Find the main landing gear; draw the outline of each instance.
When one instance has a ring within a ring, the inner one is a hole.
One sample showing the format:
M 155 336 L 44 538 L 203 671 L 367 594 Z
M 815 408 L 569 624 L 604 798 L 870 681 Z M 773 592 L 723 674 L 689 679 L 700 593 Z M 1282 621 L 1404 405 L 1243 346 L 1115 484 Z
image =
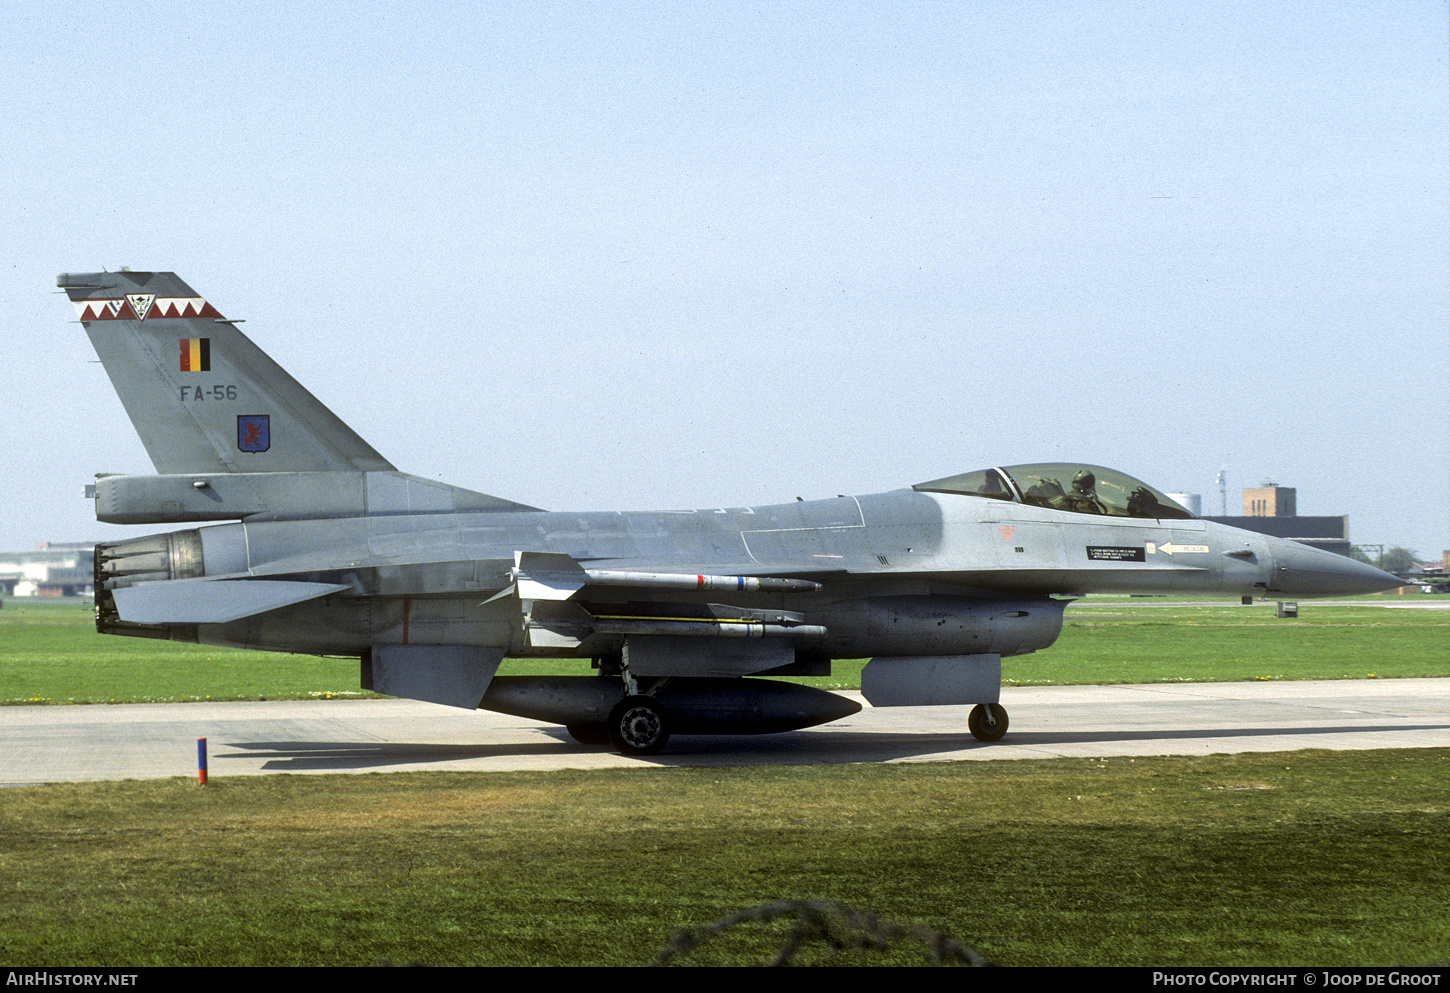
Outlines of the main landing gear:
M 621 752 L 627 755 L 651 755 L 659 752 L 669 740 L 670 734 L 669 720 L 663 707 L 650 697 L 641 695 L 631 695 L 626 697 L 613 707 L 607 723 L 607 732 L 611 743 Z
M 640 756 L 656 754 L 664 748 L 670 737 L 670 722 L 666 711 L 658 702 L 648 696 L 635 695 L 626 697 L 614 706 L 606 722 L 572 723 L 566 725 L 566 730 L 575 741 L 585 745 L 612 745 L 623 754 Z
M 983 742 L 994 742 L 1000 740 L 1007 732 L 1009 721 L 1006 709 L 999 704 L 979 704 L 973 708 L 968 717 L 968 728 L 975 738 Z

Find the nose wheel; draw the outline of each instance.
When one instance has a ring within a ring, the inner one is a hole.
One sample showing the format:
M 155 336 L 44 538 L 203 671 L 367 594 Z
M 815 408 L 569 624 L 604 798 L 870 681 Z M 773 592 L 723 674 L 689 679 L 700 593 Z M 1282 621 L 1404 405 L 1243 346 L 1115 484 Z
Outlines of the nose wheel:
M 994 742 L 1000 740 L 1007 732 L 1009 721 L 1006 709 L 999 704 L 979 704 L 973 708 L 969 715 L 968 726 L 970 733 L 978 740 L 984 742 Z

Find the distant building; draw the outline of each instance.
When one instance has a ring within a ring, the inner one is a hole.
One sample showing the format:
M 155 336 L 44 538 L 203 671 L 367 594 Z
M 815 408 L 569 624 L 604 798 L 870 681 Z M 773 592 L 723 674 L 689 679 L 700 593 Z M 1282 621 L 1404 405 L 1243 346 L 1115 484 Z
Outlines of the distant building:
M 1203 519 L 1271 536 L 1289 539 L 1347 556 L 1351 549 L 1347 515 L 1301 517 L 1296 513 L 1296 489 L 1266 482 L 1263 486 L 1243 489 L 1243 516 L 1210 516 Z
M 1260 487 L 1243 489 L 1243 516 L 1248 517 L 1296 517 L 1296 492 L 1295 488 L 1281 487 L 1272 483 L 1266 483 Z
M 91 594 L 94 580 L 93 543 L 56 543 L 42 542 L 33 550 L 0 553 L 0 591 L 16 597 L 55 597 Z
M 1224 517 L 1218 516 L 1205 517 L 1206 520 L 1276 537 L 1287 538 L 1346 556 L 1350 554 L 1351 544 L 1348 533 L 1348 515 L 1341 516 L 1285 517 L 1239 516 Z

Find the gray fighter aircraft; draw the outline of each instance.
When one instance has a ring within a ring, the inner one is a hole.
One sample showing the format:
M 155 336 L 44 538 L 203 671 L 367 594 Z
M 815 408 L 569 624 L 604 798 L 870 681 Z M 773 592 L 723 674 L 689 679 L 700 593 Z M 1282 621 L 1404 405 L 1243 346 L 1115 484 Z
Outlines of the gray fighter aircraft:
M 577 740 L 652 754 L 678 733 L 767 733 L 818 725 L 858 711 L 856 702 L 813 688 L 763 677 L 828 674 L 833 659 L 867 657 L 861 692 L 874 706 L 973 705 L 967 727 L 980 741 L 1000 740 L 1009 722 L 999 696 L 1002 658 L 1047 649 L 1058 637 L 1067 600 L 1090 592 L 1306 597 L 1363 593 L 1401 585 L 1394 575 L 1305 545 L 1202 521 L 1147 484 L 1111 469 L 1075 463 L 986 468 L 878 494 L 748 508 L 658 512 L 549 512 L 399 472 L 175 274 L 122 271 L 59 276 L 159 475 L 98 475 L 93 491 L 98 521 L 127 524 L 232 522 L 101 544 L 95 549 L 95 609 L 99 632 L 265 650 L 360 658 L 362 687 L 386 694 L 561 723 Z M 593 675 L 536 679 L 497 674 L 503 658 L 530 656 L 592 659 Z

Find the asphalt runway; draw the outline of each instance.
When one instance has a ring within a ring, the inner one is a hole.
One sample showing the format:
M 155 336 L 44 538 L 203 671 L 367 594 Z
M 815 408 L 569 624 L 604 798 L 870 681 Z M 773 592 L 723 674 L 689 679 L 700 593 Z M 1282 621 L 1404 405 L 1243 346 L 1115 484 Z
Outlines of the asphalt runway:
M 1322 748 L 1338 750 L 1450 746 L 1450 678 L 1003 688 L 1002 701 L 1011 715 L 1008 736 L 998 744 L 979 744 L 966 730 L 967 707 L 867 709 L 849 719 L 793 733 L 757 736 L 676 736 L 661 755 L 638 759 L 575 743 L 560 727 L 495 713 L 467 711 L 404 700 L 338 700 L 185 704 L 12 706 L 0 708 L 0 786 L 196 776 L 196 738 L 207 737 L 210 778 L 283 773 L 320 774 L 437 770 L 480 771 L 587 769 L 620 767 L 996 760 L 1080 756 L 1195 755 Z

